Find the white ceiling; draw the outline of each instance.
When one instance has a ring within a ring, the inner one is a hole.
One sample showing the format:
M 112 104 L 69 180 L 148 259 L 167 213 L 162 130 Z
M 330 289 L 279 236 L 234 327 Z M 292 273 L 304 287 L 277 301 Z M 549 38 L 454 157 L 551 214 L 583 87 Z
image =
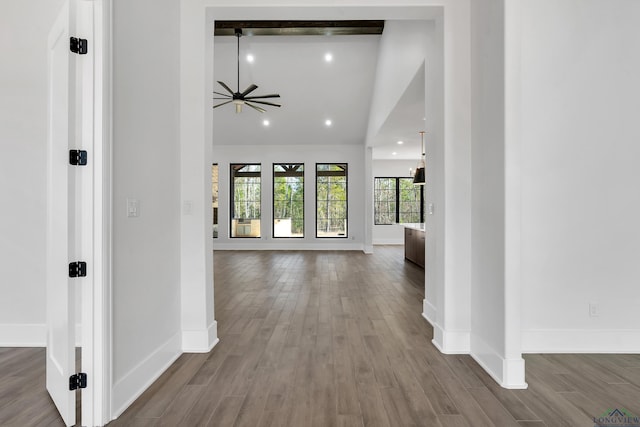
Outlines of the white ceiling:
M 282 107 L 262 106 L 268 111 L 262 114 L 246 106 L 238 115 L 232 103 L 213 109 L 213 145 L 283 145 L 364 144 L 375 76 L 380 35 L 351 35 L 346 36 L 243 36 L 240 40 L 240 92 L 252 83 L 259 87 L 251 95 L 278 93 L 282 97 L 265 100 L 270 102 L 281 103 Z M 406 90 L 396 108 L 375 138 L 371 142 L 374 147 L 374 158 L 417 158 L 420 153 L 419 131 L 424 113 L 424 73 L 420 74 Z M 214 41 L 214 80 L 223 80 L 232 90 L 237 91 L 236 36 L 215 36 Z M 245 58 L 249 52 L 255 57 L 254 62 L 249 64 Z M 334 59 L 327 63 L 324 58 L 326 53 L 331 53 Z M 215 83 L 215 91 L 226 92 L 219 84 Z M 401 147 L 395 143 L 398 139 L 407 140 Z M 329 128 L 325 124 L 326 119 L 333 121 Z M 263 120 L 269 120 L 269 126 L 263 126 Z

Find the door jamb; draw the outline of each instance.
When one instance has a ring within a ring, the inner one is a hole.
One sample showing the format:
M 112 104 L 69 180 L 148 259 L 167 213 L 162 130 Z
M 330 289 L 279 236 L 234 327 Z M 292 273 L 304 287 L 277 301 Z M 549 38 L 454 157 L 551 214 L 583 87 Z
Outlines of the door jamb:
M 112 76 L 111 66 L 112 16 L 112 0 L 80 0 L 78 6 L 82 10 L 78 25 L 80 37 L 89 39 L 89 51 L 80 71 L 83 79 L 83 102 L 87 116 L 82 118 L 83 145 L 88 149 L 93 174 L 82 194 L 87 197 L 88 214 L 83 215 L 83 230 L 87 230 L 90 235 L 83 239 L 84 252 L 90 255 L 91 282 L 87 284 L 88 289 L 83 289 L 82 320 L 82 371 L 88 374 L 87 388 L 82 391 L 82 425 L 104 425 L 112 420 L 111 403 L 112 381 L 112 353 L 111 254 L 112 204 L 111 183 L 112 117 L 111 98 Z

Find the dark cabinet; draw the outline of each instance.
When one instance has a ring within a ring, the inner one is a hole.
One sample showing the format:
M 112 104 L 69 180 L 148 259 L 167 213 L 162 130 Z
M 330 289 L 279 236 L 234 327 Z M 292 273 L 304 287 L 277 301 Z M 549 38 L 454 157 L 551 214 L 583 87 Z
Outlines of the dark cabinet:
M 423 231 L 411 228 L 405 228 L 404 244 L 405 258 L 424 268 L 425 264 L 425 232 Z

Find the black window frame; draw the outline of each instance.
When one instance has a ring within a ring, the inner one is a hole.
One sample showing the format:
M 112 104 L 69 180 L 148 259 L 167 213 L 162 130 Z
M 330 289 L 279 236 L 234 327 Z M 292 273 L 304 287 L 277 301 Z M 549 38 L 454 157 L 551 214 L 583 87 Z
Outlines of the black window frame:
M 374 225 L 381 225 L 379 226 L 389 225 L 402 224 L 406 222 L 400 222 L 400 180 L 405 179 L 414 179 L 410 177 L 408 177 L 378 176 L 380 177 L 374 177 L 373 187 L 375 192 L 376 186 L 375 179 L 396 179 L 395 194 L 395 223 L 388 224 L 376 222 L 375 207 L 375 193 L 373 198 L 374 202 Z M 419 196 L 420 194 L 420 210 L 419 215 L 420 223 L 424 223 L 424 185 L 419 185 L 420 189 Z
M 219 230 L 219 197 L 220 167 L 218 163 L 212 163 L 212 183 L 211 181 L 212 188 L 212 221 L 213 225 L 212 234 L 213 238 L 218 238 Z M 217 168 L 217 181 L 214 181 L 213 177 L 214 175 L 214 168 Z M 218 202 L 218 207 L 215 207 L 216 202 Z
M 244 167 L 249 166 L 260 166 L 260 172 L 242 172 L 246 175 L 253 175 L 257 173 L 260 179 L 260 200 L 259 204 L 260 208 L 260 228 L 262 229 L 262 188 L 263 184 L 262 175 L 262 163 L 230 163 L 229 172 L 230 170 L 230 207 L 229 205 L 230 213 L 230 217 L 228 222 L 229 230 L 229 238 L 236 239 L 259 239 L 263 236 L 261 231 L 259 236 L 238 236 L 233 234 L 233 223 L 235 211 L 235 178 L 238 174 L 234 170 L 234 166 L 240 166 Z
M 349 196 L 348 185 L 349 181 L 348 176 L 348 169 L 349 171 L 348 163 L 344 162 L 317 162 L 315 165 L 315 238 L 320 239 L 349 239 Z M 318 177 L 323 175 L 318 173 L 318 165 L 333 165 L 344 166 L 345 188 L 345 232 L 343 236 L 339 235 L 335 236 L 318 236 L 318 229 Z
M 301 162 L 277 162 L 272 164 L 272 222 L 271 220 L 272 236 L 275 239 L 304 239 L 305 235 L 306 220 L 305 201 L 305 164 Z M 303 209 L 302 224 L 302 236 L 275 236 L 275 204 L 276 206 L 275 193 L 276 175 L 275 166 L 285 166 L 283 165 L 303 167 L 301 172 L 303 193 L 302 194 L 302 205 Z

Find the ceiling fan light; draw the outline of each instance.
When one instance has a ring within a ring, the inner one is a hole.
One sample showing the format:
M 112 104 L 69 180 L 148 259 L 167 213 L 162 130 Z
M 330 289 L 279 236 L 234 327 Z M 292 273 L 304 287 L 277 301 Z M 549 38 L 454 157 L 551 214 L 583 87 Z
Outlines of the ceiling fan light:
M 219 93 L 214 91 L 214 93 L 223 96 L 224 98 L 213 98 L 216 99 L 227 99 L 231 98 L 230 100 L 213 106 L 215 108 L 232 102 L 235 106 L 236 113 L 242 113 L 242 106 L 245 104 L 257 111 L 262 113 L 266 111 L 264 108 L 256 106 L 253 103 L 275 106 L 280 107 L 281 105 L 264 101 L 267 98 L 279 98 L 280 94 L 271 94 L 259 96 L 253 96 L 249 97 L 247 96 L 259 87 L 254 84 L 252 84 L 246 88 L 243 92 L 240 92 L 239 78 L 240 74 L 240 38 L 242 35 L 242 28 L 236 28 L 235 33 L 237 40 L 237 54 L 236 58 L 237 66 L 237 91 L 235 92 L 226 84 L 220 80 L 216 81 L 229 93 Z M 250 60 L 249 56 L 253 57 L 250 53 L 247 58 Z
M 426 162 L 425 158 L 424 139 L 424 131 L 420 131 L 421 139 L 421 157 L 417 165 L 414 177 L 413 184 L 416 185 L 425 185 L 425 174 Z

